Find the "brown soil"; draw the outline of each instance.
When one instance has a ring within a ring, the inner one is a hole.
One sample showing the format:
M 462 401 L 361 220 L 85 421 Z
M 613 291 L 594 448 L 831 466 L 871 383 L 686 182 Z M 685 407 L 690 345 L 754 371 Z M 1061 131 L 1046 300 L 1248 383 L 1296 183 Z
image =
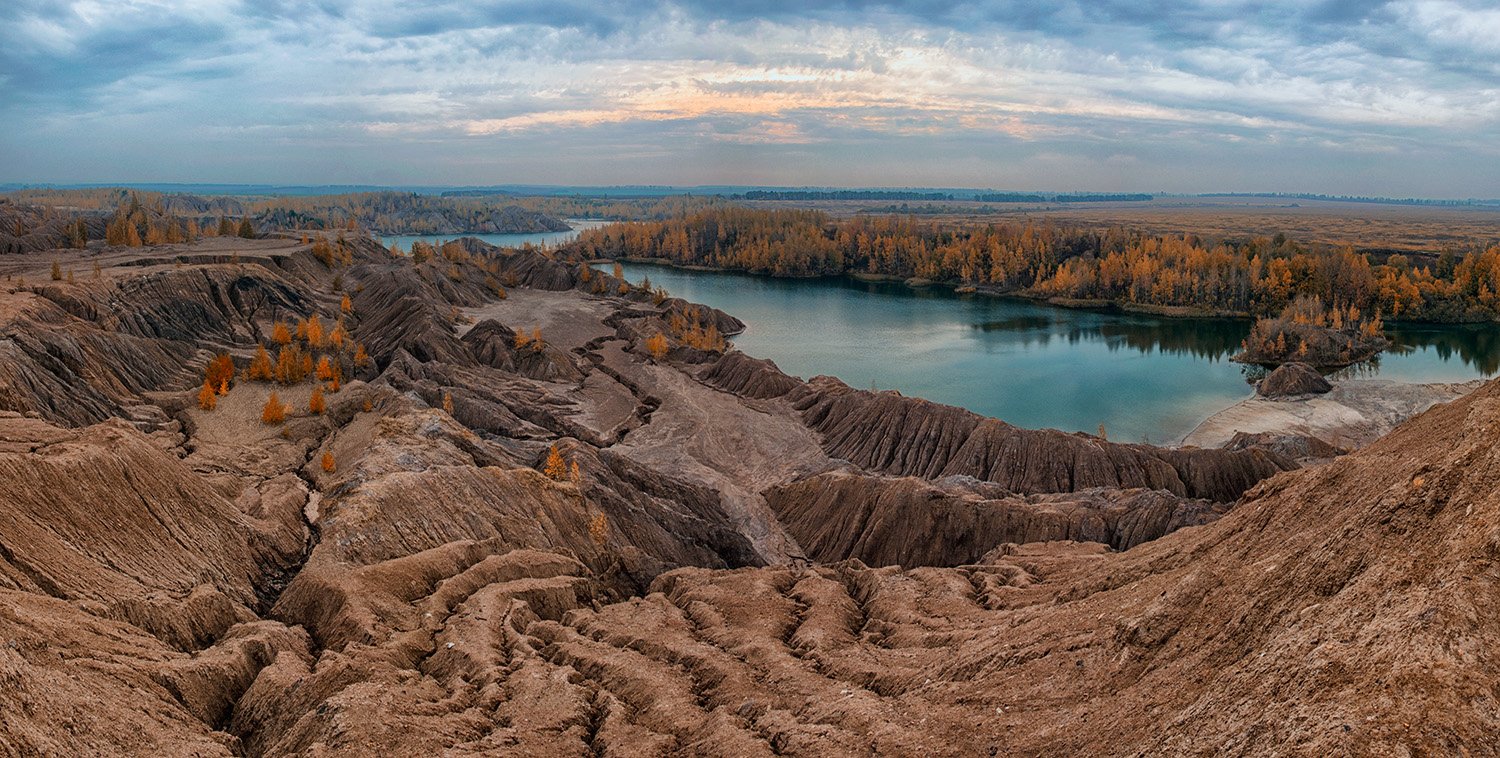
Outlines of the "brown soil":
M 682 301 L 592 296 L 577 267 L 467 242 L 466 254 L 412 265 L 359 238 L 351 264 L 331 269 L 295 240 L 217 240 L 159 249 L 70 251 L 0 259 L 0 271 L 26 275 L 0 295 L 0 644 L 0 755 L 503 755 L 1494 754 L 1500 630 L 1491 608 L 1498 589 L 1500 382 L 1428 411 L 1361 451 L 1300 472 L 1274 439 L 1223 450 L 1169 450 L 1012 426 L 926 401 L 786 376 L 768 362 L 679 348 L 658 362 L 642 344 Z M 318 415 L 306 411 L 310 383 L 276 387 L 242 378 L 207 412 L 195 404 L 203 364 L 224 350 L 243 368 L 276 319 L 336 314 L 345 291 L 354 302 L 346 327 L 370 352 Z M 101 260 L 99 278 L 44 282 L 52 257 L 81 270 Z M 265 426 L 258 411 L 273 388 L 293 408 L 285 424 Z M 552 352 L 516 353 L 514 331 L 540 325 Z M 488 279 L 509 281 L 501 302 Z

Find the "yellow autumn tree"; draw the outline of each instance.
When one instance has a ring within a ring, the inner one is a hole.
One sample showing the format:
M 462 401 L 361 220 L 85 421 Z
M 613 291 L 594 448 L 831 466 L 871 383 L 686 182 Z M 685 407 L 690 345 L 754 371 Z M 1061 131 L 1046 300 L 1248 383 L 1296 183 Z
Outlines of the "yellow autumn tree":
M 264 425 L 276 425 L 284 422 L 287 410 L 286 406 L 280 399 L 276 393 L 272 392 L 262 410 L 261 419 Z
M 264 345 L 257 345 L 257 351 L 248 368 L 248 378 L 252 380 L 267 381 L 272 380 L 274 375 L 272 361 Z
M 272 333 L 272 340 L 279 345 L 285 346 L 292 341 L 292 336 L 291 331 L 286 323 L 278 320 L 273 324 Z
M 334 377 L 334 372 L 330 361 L 328 355 L 322 355 L 318 360 L 316 367 L 316 378 L 321 381 L 331 381 Z
M 322 470 L 329 473 L 333 473 L 336 469 L 336 462 L 334 457 L 331 452 L 325 451 L 321 457 L 320 464 Z
M 566 481 L 569 477 L 569 467 L 555 444 L 550 449 L 544 467 L 544 474 L 555 481 Z
M 216 407 L 217 399 L 217 394 L 213 385 L 207 380 L 205 380 L 198 395 L 198 401 L 199 407 L 203 410 L 212 410 Z
M 647 339 L 646 343 L 646 347 L 649 353 L 654 359 L 659 360 L 663 359 L 666 355 L 668 351 L 668 342 L 664 334 L 658 333 Z
M 212 359 L 205 368 L 205 384 L 213 389 L 219 394 L 226 394 L 235 371 L 232 357 L 227 353 L 223 353 Z
M 309 411 L 315 415 L 322 415 L 326 410 L 326 402 L 321 387 L 315 385 L 309 398 L 308 405 Z

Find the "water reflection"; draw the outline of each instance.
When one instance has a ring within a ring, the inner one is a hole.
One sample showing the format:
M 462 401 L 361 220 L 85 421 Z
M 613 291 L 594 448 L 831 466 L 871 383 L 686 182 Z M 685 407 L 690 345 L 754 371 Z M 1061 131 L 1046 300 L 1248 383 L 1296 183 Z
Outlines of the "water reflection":
M 1493 325 L 1460 325 L 1437 327 L 1422 325 L 1397 325 L 1387 330 L 1395 344 L 1391 352 L 1406 354 L 1414 351 L 1431 350 L 1441 361 L 1450 361 L 1455 355 L 1466 365 L 1472 367 L 1485 376 L 1491 376 L 1500 371 L 1500 329 Z
M 1112 440 L 1177 440 L 1209 415 L 1249 395 L 1247 383 L 1261 378 L 1265 370 L 1229 361 L 1251 328 L 1248 319 L 1175 319 L 1109 311 L 1063 309 L 1023 299 L 955 293 L 939 286 L 913 290 L 898 282 L 868 282 L 851 278 L 783 279 L 625 264 L 625 276 L 635 282 L 646 276 L 675 295 L 727 310 L 750 325 L 733 343 L 750 354 L 775 360 L 786 372 L 805 377 L 830 373 L 857 387 L 876 386 L 959 406 L 1024 427 L 1094 432 L 1103 424 Z M 1493 328 L 1395 328 L 1391 330 L 1399 350 L 1348 373 L 1407 381 L 1462 381 L 1493 373 L 1500 362 L 1500 339 Z
M 1043 345 L 1056 336 L 1074 344 L 1086 340 L 1099 340 L 1113 350 L 1129 348 L 1148 355 L 1158 353 L 1185 356 L 1214 361 L 1226 360 L 1238 351 L 1242 341 L 1249 331 L 1249 322 L 1229 319 L 1210 319 L 1152 320 L 1135 317 L 1079 312 L 1062 311 L 1059 316 L 1024 314 L 977 322 L 971 327 L 979 332 L 1004 334 L 1009 339 L 1020 338 L 1023 342 Z

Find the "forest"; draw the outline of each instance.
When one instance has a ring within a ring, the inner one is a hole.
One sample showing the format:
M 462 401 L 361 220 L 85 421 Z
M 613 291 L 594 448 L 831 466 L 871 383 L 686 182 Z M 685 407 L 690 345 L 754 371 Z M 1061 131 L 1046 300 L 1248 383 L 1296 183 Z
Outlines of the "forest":
M 1500 245 L 1379 257 L 1347 247 L 1307 246 L 1279 234 L 1215 240 L 1191 235 L 1152 234 L 1119 227 L 1094 230 L 1029 219 L 984 224 L 940 223 L 903 216 L 863 216 L 837 220 L 817 211 L 710 206 L 664 220 L 613 224 L 585 231 L 564 251 L 583 258 L 648 258 L 777 276 L 864 274 L 920 279 L 1000 293 L 1151 307 L 1184 307 L 1207 313 L 1262 316 L 1280 313 L 1297 295 L 1315 297 L 1332 308 L 1352 308 L 1398 321 L 1476 322 L 1500 319 Z

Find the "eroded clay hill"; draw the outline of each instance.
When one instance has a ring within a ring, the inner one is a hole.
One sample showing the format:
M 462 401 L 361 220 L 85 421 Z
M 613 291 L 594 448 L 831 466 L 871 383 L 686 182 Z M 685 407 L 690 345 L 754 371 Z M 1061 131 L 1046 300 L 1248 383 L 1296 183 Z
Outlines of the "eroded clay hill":
M 0 259 L 0 545 L 0 754 L 17 755 L 773 755 L 1495 752 L 1497 496 L 1500 386 L 1426 413 L 1371 448 L 1305 472 L 1268 449 L 1168 450 L 1015 427 L 918 400 L 786 376 L 768 362 L 714 350 L 713 335 L 740 327 L 730 315 L 651 294 L 572 262 L 466 242 L 418 264 L 357 238 L 336 252 L 292 236 L 130 250 L 49 251 Z M 222 387 L 199 390 L 210 358 L 228 353 L 236 371 Z M 277 354 L 277 382 L 252 378 L 259 349 Z M 262 420 L 273 391 L 288 410 L 281 422 Z M 295 358 L 318 367 L 301 378 Z

